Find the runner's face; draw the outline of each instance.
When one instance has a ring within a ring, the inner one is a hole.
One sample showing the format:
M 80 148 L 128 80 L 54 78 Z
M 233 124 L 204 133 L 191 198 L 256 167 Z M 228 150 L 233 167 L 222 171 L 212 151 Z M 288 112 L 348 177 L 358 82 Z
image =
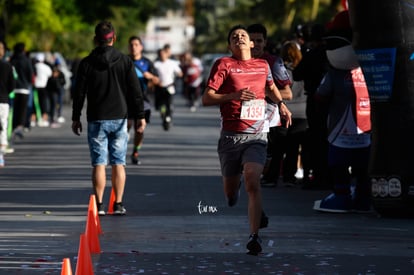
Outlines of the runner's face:
M 230 39 L 230 49 L 233 53 L 234 50 L 239 50 L 248 48 L 249 49 L 253 46 L 250 40 L 249 35 L 245 30 L 241 29 L 237 29 L 231 34 Z
M 129 45 L 129 50 L 131 55 L 134 56 L 135 56 L 141 53 L 143 48 L 141 44 L 138 40 L 132 40 Z
M 253 57 L 259 57 L 263 55 L 265 46 L 266 46 L 266 41 L 261 33 L 250 33 L 250 38 L 252 42 L 253 40 L 254 46 L 253 50 L 252 48 L 252 53 Z

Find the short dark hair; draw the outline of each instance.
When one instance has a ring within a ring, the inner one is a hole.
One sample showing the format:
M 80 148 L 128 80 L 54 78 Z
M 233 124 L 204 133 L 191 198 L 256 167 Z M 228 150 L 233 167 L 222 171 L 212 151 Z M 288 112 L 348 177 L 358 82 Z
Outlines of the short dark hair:
M 248 32 L 247 28 L 243 25 L 239 24 L 234 26 L 233 26 L 228 33 L 227 40 L 228 44 L 230 44 L 230 38 L 232 33 L 236 30 L 241 29 L 246 31 L 247 32 Z
M 137 40 L 141 43 L 139 44 L 144 44 L 142 43 L 142 39 L 138 36 L 131 36 L 128 41 L 130 43 L 132 42 L 130 41 Z
M 25 49 L 25 43 L 21 42 L 19 42 L 15 44 L 13 48 L 14 53 L 19 54 L 19 53 L 23 53 Z
M 254 24 L 250 25 L 247 27 L 248 33 L 260 33 L 262 34 L 264 39 L 267 39 L 267 30 L 265 26 L 259 23 Z
M 106 44 L 110 42 L 113 38 L 115 34 L 115 30 L 111 22 L 107 21 L 103 21 L 96 25 L 95 30 L 95 38 L 96 42 L 97 42 L 102 45 L 102 44 Z

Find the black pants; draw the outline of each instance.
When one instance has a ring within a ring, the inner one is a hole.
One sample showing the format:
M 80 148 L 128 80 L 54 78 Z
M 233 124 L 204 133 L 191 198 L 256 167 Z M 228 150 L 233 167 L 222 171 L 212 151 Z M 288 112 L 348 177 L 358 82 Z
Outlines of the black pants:
M 14 129 L 19 126 L 24 126 L 25 124 L 27 109 L 29 95 L 25 94 L 15 94 L 15 97 L 13 101 L 13 117 L 12 128 Z
M 38 94 L 39 103 L 42 115 L 47 114 L 49 113 L 49 109 L 50 105 L 48 91 L 44 88 L 34 88 L 37 90 Z M 42 118 L 37 118 L 40 119 Z
M 284 152 L 284 144 L 286 141 L 287 131 L 288 129 L 283 126 L 279 126 L 275 127 L 270 127 L 268 135 L 268 142 L 267 153 L 271 158 L 271 160 L 268 168 L 266 173 L 262 178 L 269 182 L 273 182 L 277 183 L 280 174 L 281 164 Z
M 271 127 L 268 134 L 268 155 L 272 157 L 267 172 L 264 176 L 264 180 L 271 182 L 277 182 L 282 169 L 282 172 L 284 181 L 289 181 L 295 178 L 298 160 L 300 153 L 300 146 L 303 146 L 304 152 L 306 152 L 304 145 L 305 134 L 307 129 L 307 123 L 306 119 L 293 119 L 292 124 L 288 129 L 283 126 Z M 304 169 L 306 169 L 306 158 L 305 156 Z
M 305 145 L 305 140 L 307 128 L 307 120 L 305 119 L 294 118 L 292 121 L 292 125 L 288 128 L 288 132 L 285 138 L 284 147 L 284 157 L 282 154 L 283 161 L 282 168 L 284 181 L 290 181 L 295 180 L 295 175 L 297 171 L 298 167 L 298 160 L 300 155 L 301 157 L 302 163 L 304 170 L 308 170 L 307 168 L 309 165 L 307 155 L 308 148 Z
M 155 106 L 156 110 L 160 110 L 161 111 L 162 106 L 165 106 L 166 110 L 165 111 L 165 116 L 170 116 L 171 118 L 172 110 L 172 95 L 168 92 L 167 88 L 163 87 L 157 87 L 155 91 Z
M 313 182 L 318 185 L 329 185 L 331 181 L 328 168 L 328 151 L 327 130 L 327 111 L 319 109 L 311 96 L 308 96 L 306 113 L 309 127 L 306 134 L 305 144 L 308 149 L 308 169 L 304 170 L 304 178 L 308 179 L 309 172 L 312 170 Z

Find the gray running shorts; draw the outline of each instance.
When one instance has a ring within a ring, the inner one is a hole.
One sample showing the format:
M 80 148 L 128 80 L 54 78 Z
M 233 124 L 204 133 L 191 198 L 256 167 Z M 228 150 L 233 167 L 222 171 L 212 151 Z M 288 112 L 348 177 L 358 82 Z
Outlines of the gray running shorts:
M 255 162 L 264 165 L 266 161 L 267 133 L 249 134 L 238 134 L 226 132 L 221 132 L 221 134 L 218 143 L 218 149 L 217 149 L 220 161 L 222 176 L 228 177 L 240 175 L 244 163 L 249 162 Z

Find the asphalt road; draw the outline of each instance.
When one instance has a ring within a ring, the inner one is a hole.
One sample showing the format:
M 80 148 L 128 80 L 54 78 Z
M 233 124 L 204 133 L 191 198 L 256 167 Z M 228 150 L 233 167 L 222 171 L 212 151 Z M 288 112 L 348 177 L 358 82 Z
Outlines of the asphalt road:
M 322 214 L 312 210 L 313 201 L 324 197 L 329 192 L 302 190 L 300 186 L 288 187 L 263 188 L 264 209 L 270 218 L 269 227 L 261 231 L 263 253 L 256 257 L 244 254 L 248 237 L 247 204 L 245 191 L 236 207 L 228 208 L 222 190 L 216 147 L 220 124 L 218 109 L 214 107 L 201 107 L 194 113 L 190 112 L 180 95 L 176 95 L 172 129 L 167 132 L 162 129 L 158 113 L 153 109 L 152 120 L 146 131 L 145 143 L 141 152 L 142 166 L 127 165 L 127 182 L 124 203 L 128 213 L 125 217 L 105 216 L 100 219 L 104 234 L 99 237 L 102 252 L 92 257 L 95 274 L 356 274 L 384 275 L 395 274 L 414 274 L 414 221 L 407 218 L 383 218 L 374 212 L 365 214 Z M 6 155 L 6 167 L 0 170 L 0 274 L 60 274 L 62 258 L 70 258 L 74 275 L 76 267 L 80 235 L 85 232 L 87 211 L 91 187 L 90 177 L 91 171 L 85 133 L 79 138 L 70 131 L 70 106 L 65 106 L 66 123 L 57 129 L 36 127 L 12 145 L 16 152 Z M 109 179 L 104 201 L 109 202 L 110 186 Z

